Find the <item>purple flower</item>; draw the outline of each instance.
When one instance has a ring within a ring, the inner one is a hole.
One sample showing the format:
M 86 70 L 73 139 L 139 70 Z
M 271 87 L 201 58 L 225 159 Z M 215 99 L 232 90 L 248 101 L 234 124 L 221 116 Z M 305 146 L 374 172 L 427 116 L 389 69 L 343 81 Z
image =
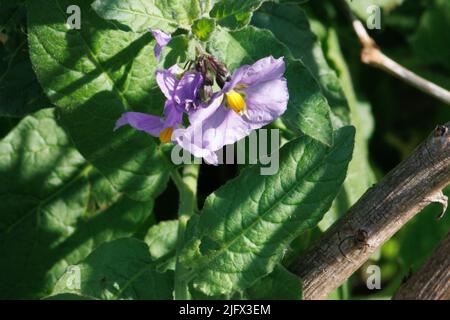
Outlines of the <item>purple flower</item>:
M 171 41 L 171 35 L 167 34 L 160 30 L 150 30 L 152 34 L 156 41 L 156 44 L 154 48 L 154 54 L 157 61 L 159 61 L 162 49 L 164 47 Z
M 285 69 L 284 58 L 275 59 L 271 56 L 259 60 L 252 65 L 246 65 L 239 68 L 233 73 L 230 81 L 225 84 L 222 90 L 213 96 L 209 105 L 189 115 L 190 125 L 187 129 L 178 129 L 173 132 L 172 140 L 197 157 L 204 158 L 209 164 L 218 164 L 218 158 L 216 152 L 226 145 L 234 143 L 250 134 L 252 130 L 258 129 L 270 123 L 279 117 L 285 112 L 289 97 L 286 80 L 283 76 Z
M 200 102 L 198 98 L 200 89 L 203 83 L 203 78 L 200 73 L 193 71 L 189 71 L 183 72 L 176 64 L 167 70 L 158 70 L 156 73 L 156 80 L 161 90 L 167 99 L 167 103 L 173 104 L 174 107 L 181 113 L 183 112 L 190 113 L 198 108 Z M 181 75 L 178 81 L 177 75 Z
M 182 124 L 182 117 L 184 112 L 189 114 L 196 110 L 199 104 L 198 96 L 200 88 L 203 82 L 202 75 L 194 71 L 190 71 L 183 73 L 176 64 L 167 70 L 156 71 L 156 79 L 159 87 L 167 99 L 164 106 L 164 118 L 137 112 L 127 112 L 123 114 L 116 123 L 115 130 L 127 124 L 138 130 L 143 131 L 153 136 L 160 138 L 161 142 L 166 143 L 171 141 L 173 131 Z M 181 75 L 180 80 L 176 77 Z

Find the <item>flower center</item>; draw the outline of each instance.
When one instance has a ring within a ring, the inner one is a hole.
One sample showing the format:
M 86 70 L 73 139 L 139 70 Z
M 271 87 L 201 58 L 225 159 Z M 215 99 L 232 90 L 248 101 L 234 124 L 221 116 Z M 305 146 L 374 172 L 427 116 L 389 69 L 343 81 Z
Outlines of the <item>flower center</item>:
M 173 132 L 173 128 L 171 127 L 170 127 L 163 129 L 160 133 L 159 138 L 162 143 L 167 143 L 171 141 L 172 134 Z
M 243 115 L 244 114 L 247 107 L 247 106 L 243 97 L 241 94 L 233 90 L 228 91 L 230 92 L 225 93 L 227 104 L 232 110 L 241 115 Z

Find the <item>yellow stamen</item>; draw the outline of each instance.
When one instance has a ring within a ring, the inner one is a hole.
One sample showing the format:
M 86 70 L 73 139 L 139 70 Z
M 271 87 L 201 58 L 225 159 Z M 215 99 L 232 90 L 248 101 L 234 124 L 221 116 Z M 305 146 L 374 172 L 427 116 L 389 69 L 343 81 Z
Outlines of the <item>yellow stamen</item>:
M 167 127 L 169 128 L 166 128 L 160 132 L 160 136 L 159 137 L 161 142 L 163 143 L 167 143 L 171 141 L 172 134 L 173 132 L 173 128 L 171 127 Z
M 244 114 L 247 107 L 244 99 L 242 95 L 239 93 L 233 90 L 232 90 L 224 94 L 225 95 L 227 100 L 227 104 L 232 110 L 241 115 L 243 115 Z

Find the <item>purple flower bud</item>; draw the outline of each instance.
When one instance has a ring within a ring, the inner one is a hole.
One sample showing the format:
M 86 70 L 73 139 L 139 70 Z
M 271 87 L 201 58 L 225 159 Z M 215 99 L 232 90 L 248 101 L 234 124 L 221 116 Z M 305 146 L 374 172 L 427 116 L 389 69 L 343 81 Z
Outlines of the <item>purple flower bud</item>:
M 154 54 L 157 61 L 159 61 L 162 49 L 164 47 L 171 41 L 171 35 L 167 34 L 160 30 L 150 30 L 152 34 L 156 41 L 156 44 L 154 48 Z

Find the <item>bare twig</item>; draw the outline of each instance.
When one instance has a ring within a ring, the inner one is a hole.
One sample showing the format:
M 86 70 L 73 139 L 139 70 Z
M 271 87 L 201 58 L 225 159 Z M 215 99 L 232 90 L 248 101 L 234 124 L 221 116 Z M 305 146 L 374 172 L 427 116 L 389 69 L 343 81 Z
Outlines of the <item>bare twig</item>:
M 362 22 L 354 16 L 345 0 L 341 0 L 355 32 L 362 46 L 361 57 L 362 62 L 385 71 L 393 75 L 420 90 L 436 98 L 445 103 L 450 105 L 450 92 L 443 88 L 421 77 L 402 66 L 384 54 L 367 32 Z
M 445 237 L 441 242 L 423 267 L 404 283 L 392 298 L 398 300 L 450 300 L 450 233 Z
M 295 273 L 302 279 L 304 299 L 323 299 L 333 290 L 338 287 L 369 258 L 374 251 L 390 238 L 409 220 L 431 202 L 437 202 L 447 204 L 441 190 L 450 183 L 450 122 L 443 126 L 438 126 L 427 140 L 420 145 L 410 156 L 394 169 L 377 185 L 369 189 L 348 212 L 346 216 L 337 221 L 307 253 L 298 259 L 291 269 Z

